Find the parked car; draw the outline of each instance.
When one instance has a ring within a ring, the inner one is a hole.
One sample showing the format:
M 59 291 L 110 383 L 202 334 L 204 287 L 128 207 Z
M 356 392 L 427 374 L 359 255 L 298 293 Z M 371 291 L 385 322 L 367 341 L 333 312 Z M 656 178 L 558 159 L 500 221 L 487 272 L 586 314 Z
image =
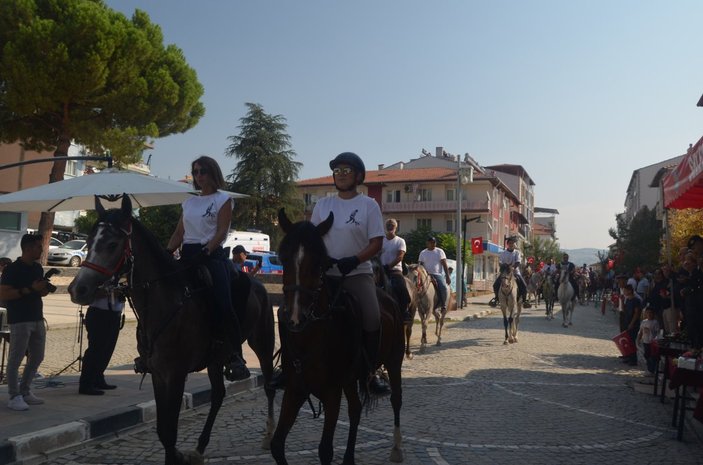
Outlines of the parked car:
M 54 237 L 51 237 L 50 240 L 49 245 L 49 249 L 51 250 L 56 248 L 63 247 L 64 243 Z
M 283 274 L 283 267 L 277 255 L 273 253 L 267 253 L 253 252 L 248 254 L 244 264 L 248 269 L 252 269 L 258 263 L 262 264 L 259 273 L 266 274 Z
M 79 267 L 87 255 L 87 244 L 85 240 L 72 240 L 63 244 L 63 246 L 50 250 L 47 257 L 47 263 L 50 265 L 67 265 L 73 267 Z

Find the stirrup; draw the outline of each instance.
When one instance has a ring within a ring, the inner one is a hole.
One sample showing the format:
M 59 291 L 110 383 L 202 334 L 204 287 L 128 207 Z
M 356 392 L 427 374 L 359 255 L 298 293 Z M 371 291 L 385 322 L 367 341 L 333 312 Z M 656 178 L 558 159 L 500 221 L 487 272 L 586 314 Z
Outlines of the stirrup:
M 133 368 L 135 373 L 140 374 L 146 374 L 149 372 L 148 369 L 146 362 L 143 357 L 140 356 L 134 359 Z
M 236 381 L 243 380 L 248 378 L 252 375 L 249 370 L 240 356 L 235 355 L 229 363 L 225 364 L 224 369 L 224 374 L 225 378 L 229 381 Z
M 385 396 L 391 394 L 391 390 L 389 385 L 384 378 L 383 378 L 376 373 L 373 373 L 368 380 L 368 386 L 369 390 L 373 395 L 378 396 Z
M 276 368 L 273 373 L 269 382 L 266 387 L 276 390 L 281 390 L 285 389 L 286 377 L 284 371 L 280 368 Z

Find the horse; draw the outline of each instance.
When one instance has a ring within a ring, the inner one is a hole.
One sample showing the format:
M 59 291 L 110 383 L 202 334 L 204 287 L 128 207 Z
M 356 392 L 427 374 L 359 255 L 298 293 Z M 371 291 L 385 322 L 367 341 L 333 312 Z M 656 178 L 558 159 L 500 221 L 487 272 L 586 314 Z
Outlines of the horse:
M 589 279 L 587 275 L 583 274 L 579 274 L 577 278 L 577 284 L 579 288 L 579 304 L 584 305 L 588 301 L 590 297 L 587 292 L 589 288 Z
M 499 301 L 503 315 L 503 320 L 505 332 L 505 339 L 503 344 L 514 343 L 518 342 L 517 333 L 518 332 L 519 320 L 522 308 L 522 301 L 518 297 L 518 288 L 516 278 L 512 269 L 509 264 L 500 264 L 499 279 L 500 283 L 499 292 Z
M 557 293 L 562 310 L 563 322 L 562 326 L 566 328 L 572 324 L 572 317 L 574 309 L 575 292 L 572 285 L 569 280 L 569 274 L 568 267 L 563 267 L 560 273 L 560 282 Z
M 534 300 L 535 308 L 539 303 L 539 294 L 542 283 L 543 277 L 541 272 L 534 272 L 526 279 L 527 291 L 527 304 L 532 300 L 530 297 L 531 295 Z
M 410 279 L 406 276 L 403 276 L 407 292 L 410 297 L 410 302 L 408 306 L 408 310 L 409 318 L 404 321 L 405 347 L 405 355 L 408 360 L 412 359 L 413 355 L 410 348 L 410 340 L 412 336 L 412 330 L 417 309 L 416 301 L 416 290 Z M 387 292 L 398 302 L 397 296 L 393 291 L 389 277 L 385 272 L 377 255 L 370 260 L 372 265 L 374 280 L 377 286 Z
M 355 447 L 362 406 L 370 407 L 369 391 L 366 382 L 368 370 L 362 356 L 361 326 L 351 299 L 346 297 L 337 283 L 325 273 L 332 263 L 322 237 L 329 232 L 334 220 L 333 213 L 317 226 L 306 220 L 292 224 L 282 208 L 278 214 L 279 224 L 285 234 L 279 246 L 279 257 L 283 266 L 283 282 L 284 304 L 279 310 L 279 327 L 284 329 L 281 333 L 284 372 L 286 376 L 285 387 L 278 423 L 271 442 L 271 452 L 277 464 L 288 464 L 285 455 L 285 442 L 301 407 L 310 394 L 321 400 L 325 413 L 323 432 L 318 448 L 318 456 L 322 464 L 331 464 L 333 457 L 333 437 L 340 410 L 342 391 L 347 399 L 349 422 L 349 430 L 343 464 L 355 464 Z M 382 333 L 378 364 L 383 364 L 387 370 L 392 393 L 390 399 L 394 415 L 393 444 L 389 460 L 396 462 L 403 461 L 402 438 L 400 427 L 400 411 L 402 403 L 401 367 L 403 359 L 403 323 L 398 306 L 389 295 L 377 289 L 381 314 Z M 357 384 L 361 387 L 363 403 L 359 396 Z
M 551 320 L 555 317 L 553 317 L 554 304 L 555 300 L 554 283 L 552 276 L 546 275 L 542 282 L 541 288 L 543 297 L 545 303 L 546 311 L 546 319 Z
M 87 239 L 88 252 L 80 270 L 68 287 L 73 303 L 87 305 L 92 302 L 99 287 L 109 291 L 115 288 L 119 279 L 126 276 L 127 284 L 120 291 L 125 292 L 138 318 L 138 346 L 146 351 L 141 353 L 151 374 L 157 413 L 157 434 L 165 450 L 166 465 L 203 463 L 203 453 L 208 444 L 215 419 L 225 394 L 223 367 L 229 356 L 227 348 L 229 344 L 213 343 L 213 328 L 208 308 L 210 304 L 207 285 L 193 281 L 189 276 L 202 271 L 193 265 L 179 263 L 159 243 L 153 234 L 133 216 L 129 196 L 123 195 L 121 209 L 105 210 L 96 196 L 96 207 L 99 217 Z M 251 289 L 241 308 L 237 306 L 242 338 L 248 341 L 258 358 L 267 386 L 273 371 L 273 351 L 275 342 L 273 310 L 264 286 L 252 280 Z M 212 388 L 210 408 L 195 451 L 183 454 L 176 447 L 179 414 L 187 375 L 205 368 Z M 262 446 L 268 448 L 274 428 L 274 389 L 265 388 L 268 404 L 267 426 Z M 246 284 L 249 278 L 242 275 L 238 278 Z M 232 286 L 241 292 L 240 281 Z
M 448 305 L 444 304 L 444 310 L 442 310 L 442 306 L 436 286 L 432 277 L 422 265 L 417 264 L 409 265 L 409 270 L 408 274 L 416 295 L 416 306 L 421 320 L 422 328 L 421 344 L 423 348 L 427 343 L 427 328 L 430 315 L 433 315 L 435 319 L 435 334 L 437 338 L 436 346 L 441 346 L 441 336 Z

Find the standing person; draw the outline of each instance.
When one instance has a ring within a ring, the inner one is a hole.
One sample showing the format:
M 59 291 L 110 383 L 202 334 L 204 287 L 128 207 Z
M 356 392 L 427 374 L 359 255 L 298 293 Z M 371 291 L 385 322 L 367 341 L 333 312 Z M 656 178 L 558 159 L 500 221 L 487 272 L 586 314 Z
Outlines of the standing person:
M 637 337 L 637 342 L 641 343 L 644 347 L 644 356 L 646 360 L 648 374 L 653 376 L 656 369 L 656 364 L 659 358 L 652 355 L 652 342 L 655 340 L 660 328 L 659 323 L 655 317 L 655 312 L 651 307 L 647 307 L 644 312 L 644 318 L 641 322 Z
M 404 239 L 396 235 L 397 227 L 397 221 L 392 218 L 386 221 L 385 235 L 383 241 L 380 259 L 385 271 L 388 275 L 392 289 L 396 297 L 405 321 L 409 320 L 411 316 L 408 309 L 410 302 L 410 297 L 405 283 L 405 279 L 402 273 L 402 261 L 407 250 L 406 243 Z
M 624 288 L 624 302 L 623 302 L 625 329 L 628 333 L 633 343 L 636 341 L 640 325 L 640 319 L 642 306 L 640 298 L 634 293 L 634 290 L 631 284 L 626 284 Z M 623 358 L 623 362 L 633 366 L 637 365 L 637 355 L 636 353 L 627 357 Z
M 507 237 L 507 248 L 499 256 L 499 263 L 507 265 L 511 267 L 515 276 L 518 287 L 518 300 L 521 299 L 526 302 L 527 286 L 520 272 L 521 258 L 520 252 L 515 247 L 517 240 L 515 236 Z M 500 276 L 498 276 L 493 285 L 496 301 L 499 301 L 498 296 L 500 285 Z
M 0 260 L 0 276 L 2 276 L 2 274 L 6 266 L 12 263 L 12 261 L 10 258 L 6 257 L 1 257 Z
M 194 188 L 200 190 L 200 195 L 188 198 L 182 205 L 183 212 L 176 228 L 168 243 L 167 250 L 172 253 L 181 246 L 181 257 L 185 259 L 197 257 L 204 258 L 213 282 L 213 311 L 212 320 L 215 339 L 229 338 L 233 352 L 231 360 L 225 368 L 225 376 L 231 381 L 246 379 L 251 375 L 242 356 L 240 324 L 232 307 L 231 289 L 230 287 L 232 266 L 222 247 L 230 227 L 232 215 L 232 201 L 228 194 L 218 191 L 226 186 L 219 164 L 209 156 L 201 156 L 191 163 Z
M 232 253 L 232 259 L 235 269 L 239 272 L 245 272 L 251 277 L 255 276 L 259 272 L 261 268 L 261 263 L 259 262 L 250 270 L 246 269 L 244 263 L 247 258 L 247 256 L 250 252 L 245 249 L 242 245 L 238 245 L 233 248 Z
M 364 181 L 366 172 L 364 163 L 359 156 L 351 152 L 343 152 L 335 157 L 329 164 L 337 191 L 337 195 L 322 198 L 316 203 L 311 216 L 311 222 L 316 225 L 324 221 L 331 212 L 335 216 L 331 229 L 323 238 L 329 257 L 336 260 L 336 264 L 327 272 L 328 276 L 345 278 L 341 280 L 341 287 L 354 296 L 359 304 L 358 308 L 361 312 L 364 346 L 369 366 L 369 388 L 377 395 L 384 395 L 390 392 L 390 388 L 376 373 L 380 340 L 380 309 L 370 259 L 379 253 L 382 247 L 384 234 L 383 227 L 383 220 L 378 203 L 373 199 L 359 192 L 358 188 Z
M 7 366 L 7 376 L 9 399 L 8 408 L 19 411 L 26 410 L 32 405 L 44 404 L 43 400 L 33 394 L 30 390 L 30 385 L 44 357 L 46 333 L 43 317 L 43 297 L 49 293 L 49 281 L 43 278 L 43 270 L 38 261 L 42 254 L 42 235 L 25 234 L 20 241 L 22 256 L 4 269 L 0 281 L 0 300 L 4 301 L 7 309 L 10 332 L 10 342 Z M 20 364 L 26 353 L 28 357 L 20 382 L 18 382 Z
M 125 303 L 125 297 L 121 295 L 108 295 L 104 290 L 98 290 L 96 298 L 89 306 L 85 316 L 84 323 L 87 331 L 88 345 L 84 354 L 79 383 L 79 394 L 88 395 L 103 395 L 105 390 L 117 389 L 116 385 L 108 384 L 103 374 L 108 366 L 116 345 L 120 329 L 121 318 Z
M 451 285 L 451 279 L 447 264 L 445 252 L 440 248 L 436 246 L 436 238 L 430 235 L 426 242 L 426 248 L 420 252 L 418 261 L 435 280 L 441 305 L 442 314 L 446 311 L 448 292 L 447 285 Z M 444 279 L 442 276 L 442 271 L 444 271 Z

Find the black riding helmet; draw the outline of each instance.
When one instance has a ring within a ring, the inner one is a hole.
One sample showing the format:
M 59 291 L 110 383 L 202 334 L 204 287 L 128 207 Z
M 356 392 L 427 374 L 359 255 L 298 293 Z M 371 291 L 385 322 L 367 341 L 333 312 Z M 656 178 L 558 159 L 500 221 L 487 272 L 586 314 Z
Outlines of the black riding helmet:
M 364 163 L 359 156 L 354 153 L 350 152 L 343 152 L 338 155 L 332 160 L 329 163 L 330 169 L 334 169 L 337 165 L 342 164 L 346 164 L 354 168 L 357 173 L 361 174 L 361 179 L 359 184 L 363 184 L 365 177 L 366 172 Z

